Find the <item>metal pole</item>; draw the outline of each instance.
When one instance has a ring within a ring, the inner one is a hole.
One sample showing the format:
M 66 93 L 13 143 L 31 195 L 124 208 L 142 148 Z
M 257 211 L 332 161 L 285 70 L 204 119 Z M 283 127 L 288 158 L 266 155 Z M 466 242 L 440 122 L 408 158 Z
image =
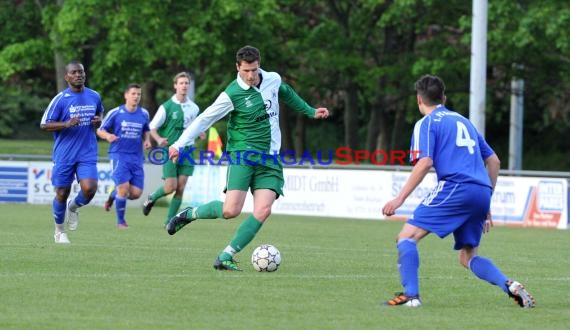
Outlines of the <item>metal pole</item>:
M 487 42 L 487 22 L 488 0 L 473 0 L 472 5 L 473 9 L 472 26 L 471 53 L 470 82 L 470 98 L 469 109 L 470 119 L 483 137 L 485 136 L 485 104 L 486 82 L 486 64 Z
M 523 128 L 524 106 L 524 80 L 513 78 L 511 82 L 511 96 L 510 119 L 509 146 L 509 157 L 508 170 L 522 170 L 522 157 L 523 151 L 522 147 L 523 143 Z

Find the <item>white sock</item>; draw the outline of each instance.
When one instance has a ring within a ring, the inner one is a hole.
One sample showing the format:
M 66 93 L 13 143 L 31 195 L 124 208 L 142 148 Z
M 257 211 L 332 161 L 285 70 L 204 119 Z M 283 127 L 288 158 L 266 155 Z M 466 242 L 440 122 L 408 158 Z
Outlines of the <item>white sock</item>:
M 234 249 L 229 245 L 222 251 L 229 254 L 232 256 L 232 257 L 236 255 L 237 251 Z
M 76 198 L 72 199 L 69 205 L 69 210 L 73 212 L 76 212 L 78 207 L 80 207 L 75 203 L 75 199 Z

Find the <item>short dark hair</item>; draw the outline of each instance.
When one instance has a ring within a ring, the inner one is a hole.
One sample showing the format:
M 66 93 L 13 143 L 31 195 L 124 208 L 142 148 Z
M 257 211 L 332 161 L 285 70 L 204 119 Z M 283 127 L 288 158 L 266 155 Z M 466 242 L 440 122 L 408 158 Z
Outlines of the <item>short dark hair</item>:
M 129 83 L 126 87 L 124 91 L 125 93 L 129 91 L 129 90 L 133 88 L 140 89 L 141 89 L 141 85 L 137 83 Z
M 433 75 L 425 75 L 416 81 L 415 86 L 416 93 L 422 97 L 424 103 L 429 106 L 437 105 L 443 103 L 445 98 L 445 85 L 442 79 L 437 76 Z
M 260 61 L 260 53 L 258 49 L 252 46 L 246 45 L 238 50 L 236 54 L 236 62 L 238 65 L 243 61 L 247 62 L 248 63 L 252 63 L 256 61 Z
M 74 65 L 78 65 L 83 66 L 83 64 L 78 60 L 71 60 L 67 65 L 66 63 L 65 70 L 66 68 L 66 73 L 70 71 L 70 66 Z

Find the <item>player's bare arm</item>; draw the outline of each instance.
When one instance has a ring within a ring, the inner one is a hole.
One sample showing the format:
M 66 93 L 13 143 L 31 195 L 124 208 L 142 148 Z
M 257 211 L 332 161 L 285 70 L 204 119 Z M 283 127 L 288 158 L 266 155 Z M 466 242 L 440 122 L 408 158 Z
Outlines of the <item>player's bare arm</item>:
M 150 136 L 155 140 L 158 145 L 158 146 L 162 147 L 167 146 L 169 141 L 168 140 L 167 138 L 164 138 L 159 135 L 157 129 L 151 129 L 150 132 Z
M 100 116 L 95 116 L 91 119 L 91 123 L 93 127 L 98 128 L 101 126 L 102 121 Z
M 486 220 L 484 224 L 483 232 L 486 233 L 490 232 L 491 227 L 493 227 L 494 226 L 491 212 L 490 211 L 487 213 L 487 217 Z
M 496 154 L 494 154 L 484 159 L 487 171 L 489 175 L 490 181 L 491 179 L 492 188 L 494 191 L 497 180 L 500 168 L 500 160 Z
M 102 139 L 107 141 L 110 143 L 112 143 L 120 138 L 109 132 L 104 129 L 98 129 L 96 132 L 97 136 Z
M 493 191 L 494 191 L 498 177 L 499 172 L 500 168 L 500 160 L 496 154 L 493 154 L 485 159 L 485 163 L 486 167 L 492 186 Z M 488 233 L 493 225 L 493 223 L 491 211 L 489 211 L 484 225 L 484 233 Z
M 145 132 L 144 135 L 143 142 L 143 146 L 145 150 L 149 150 L 152 146 L 151 140 L 150 137 L 150 132 Z
M 173 161 L 175 164 L 177 161 L 179 156 L 179 152 L 178 148 L 174 147 L 175 146 L 170 146 L 169 149 L 169 159 Z
M 408 179 L 402 188 L 400 192 L 397 197 L 385 204 L 382 210 L 382 213 L 387 216 L 391 216 L 394 215 L 396 210 L 404 203 L 407 198 L 422 181 L 433 165 L 433 160 L 429 157 L 423 157 L 417 162 L 412 171 Z
M 72 117 L 74 118 L 70 118 L 68 121 L 62 122 L 51 122 L 44 124 L 40 125 L 41 129 L 49 132 L 58 131 L 69 128 L 78 126 L 80 122 L 80 118 L 78 117 Z

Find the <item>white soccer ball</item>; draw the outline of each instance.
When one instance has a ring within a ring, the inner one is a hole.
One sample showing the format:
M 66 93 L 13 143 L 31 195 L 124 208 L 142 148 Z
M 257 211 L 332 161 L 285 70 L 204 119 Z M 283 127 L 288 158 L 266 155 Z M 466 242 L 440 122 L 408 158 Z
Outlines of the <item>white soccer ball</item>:
M 251 261 L 253 266 L 256 271 L 263 272 L 272 272 L 277 270 L 282 261 L 280 252 L 275 246 L 268 244 L 262 244 L 255 249 L 252 254 Z

